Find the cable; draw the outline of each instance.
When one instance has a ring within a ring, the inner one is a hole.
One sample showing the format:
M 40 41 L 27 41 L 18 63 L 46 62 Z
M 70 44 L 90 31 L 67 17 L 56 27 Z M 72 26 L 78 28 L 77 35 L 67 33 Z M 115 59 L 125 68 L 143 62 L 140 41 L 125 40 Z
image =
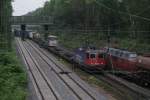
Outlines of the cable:
M 116 12 L 122 14 L 123 14 L 134 17 L 148 21 L 150 21 L 150 18 L 148 18 L 136 15 L 127 13 L 122 11 L 117 11 L 101 3 L 96 0 L 95 1 L 96 3 L 105 8 L 114 12 Z
M 136 14 L 137 15 L 139 15 L 150 9 L 150 6 L 144 10 L 143 11 Z

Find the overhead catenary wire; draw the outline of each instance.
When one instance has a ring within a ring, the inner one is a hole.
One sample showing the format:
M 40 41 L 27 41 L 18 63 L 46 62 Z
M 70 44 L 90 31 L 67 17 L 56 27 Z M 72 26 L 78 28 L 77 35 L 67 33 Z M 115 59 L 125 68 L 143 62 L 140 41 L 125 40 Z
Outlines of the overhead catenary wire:
M 148 18 L 140 16 L 139 15 L 143 13 L 149 9 L 150 9 L 150 7 L 148 7 L 140 12 L 136 13 L 137 14 L 133 14 L 121 11 L 117 11 L 114 9 L 109 7 L 104 4 L 99 2 L 96 0 L 95 1 L 95 2 L 103 7 L 108 9 L 114 12 L 116 12 L 122 14 L 129 15 L 127 16 L 139 18 L 147 21 L 150 21 L 150 18 Z M 126 23 L 126 21 L 122 21 L 120 22 L 107 25 L 102 25 L 98 27 L 109 27 L 122 24 L 125 23 Z
M 99 2 L 96 0 L 95 1 L 96 3 L 102 7 L 103 7 L 111 11 L 116 12 L 120 14 L 128 15 L 129 16 L 141 19 L 146 21 L 150 21 L 150 18 L 145 18 L 147 17 L 140 16 L 133 14 L 121 11 L 117 11 L 114 9 L 109 7 L 104 4 Z
M 148 7 L 141 12 L 140 12 L 135 15 L 140 15 L 144 13 L 145 12 L 150 9 L 150 6 Z

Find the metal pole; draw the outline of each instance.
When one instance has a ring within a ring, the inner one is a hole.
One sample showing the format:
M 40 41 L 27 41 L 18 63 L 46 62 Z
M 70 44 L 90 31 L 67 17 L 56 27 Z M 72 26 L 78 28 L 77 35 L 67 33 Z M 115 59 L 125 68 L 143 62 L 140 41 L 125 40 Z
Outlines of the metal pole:
M 46 40 L 49 34 L 48 32 L 49 28 L 49 25 L 44 25 L 44 39 Z

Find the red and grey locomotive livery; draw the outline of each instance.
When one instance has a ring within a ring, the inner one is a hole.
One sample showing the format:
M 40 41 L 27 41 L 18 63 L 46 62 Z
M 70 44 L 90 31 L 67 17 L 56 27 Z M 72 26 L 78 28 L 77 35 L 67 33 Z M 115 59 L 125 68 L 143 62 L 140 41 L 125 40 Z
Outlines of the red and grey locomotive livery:
M 123 72 L 132 73 L 137 72 L 138 69 L 136 65 L 137 61 L 137 55 L 136 53 L 123 50 L 112 48 L 107 48 L 107 52 L 106 56 L 107 54 L 106 58 L 107 64 L 116 70 L 117 70 L 123 73 Z
M 131 80 L 139 81 L 136 83 L 147 86 L 150 84 L 150 78 L 149 80 L 150 74 L 149 72 L 150 68 L 150 62 L 149 64 L 150 59 L 146 57 L 137 56 L 137 54 L 133 52 L 131 52 L 124 50 L 112 48 L 107 48 L 103 49 L 107 52 L 106 55 L 106 60 L 107 64 L 111 70 L 112 69 L 115 70 L 116 73 L 120 73 L 126 75 L 131 78 L 133 79 Z
M 75 52 L 75 54 L 73 58 L 73 60 L 77 63 L 81 65 L 83 65 L 83 64 L 91 68 L 92 69 L 96 68 L 97 69 L 102 69 L 106 66 L 106 62 L 104 56 L 104 52 L 101 50 L 97 50 L 89 48 L 78 48 Z

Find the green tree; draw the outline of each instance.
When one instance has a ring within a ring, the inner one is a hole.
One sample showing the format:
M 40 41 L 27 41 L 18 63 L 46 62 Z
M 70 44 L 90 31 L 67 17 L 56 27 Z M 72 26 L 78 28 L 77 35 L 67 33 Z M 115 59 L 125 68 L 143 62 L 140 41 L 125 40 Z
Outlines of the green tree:
M 12 39 L 11 32 L 11 25 L 10 27 L 11 23 L 11 19 L 10 21 L 12 12 L 11 0 L 1 0 L 0 3 L 0 50 L 3 50 L 1 49 L 6 50 L 10 50 L 11 48 L 11 37 Z
M 149 0 L 100 0 L 53 0 L 46 2 L 44 7 L 36 10 L 30 14 L 36 16 L 44 15 L 49 16 L 53 16 L 55 21 L 56 26 L 64 28 L 66 27 L 78 29 L 99 30 L 107 30 L 109 29 L 113 31 L 113 33 L 117 33 L 116 30 L 119 30 L 118 33 L 120 36 L 139 35 L 139 37 L 144 34 L 147 36 L 149 33 L 148 31 L 150 31 L 149 27 L 150 25 L 150 21 L 144 19 L 146 18 L 150 18 L 149 6 L 150 2 Z M 147 32 L 144 33 L 138 32 L 135 31 L 147 31 Z M 123 32 L 123 33 L 120 31 L 129 31 L 127 32 Z M 136 15 L 138 16 L 133 16 Z

